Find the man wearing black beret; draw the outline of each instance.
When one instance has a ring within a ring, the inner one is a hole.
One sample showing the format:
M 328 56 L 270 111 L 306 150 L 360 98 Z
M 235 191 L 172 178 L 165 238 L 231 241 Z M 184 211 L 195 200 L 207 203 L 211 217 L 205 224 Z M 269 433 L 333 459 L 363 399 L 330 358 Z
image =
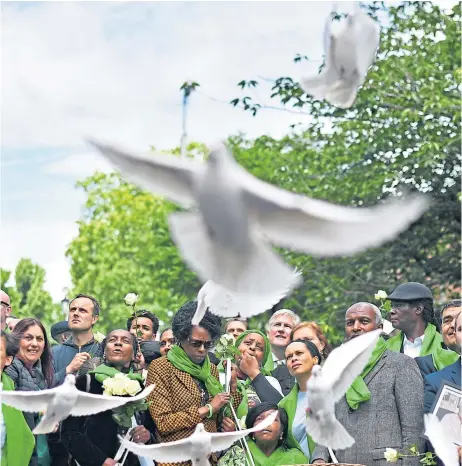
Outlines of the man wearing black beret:
M 434 367 L 439 370 L 455 362 L 458 357 L 457 353 L 442 348 L 443 339 L 439 331 L 439 324 L 435 316 L 433 306 L 433 296 L 431 290 L 423 284 L 415 282 L 409 282 L 400 285 L 387 297 L 391 302 L 390 320 L 394 328 L 401 332 L 387 341 L 387 348 L 394 351 L 403 353 L 413 358 L 420 356 L 432 355 Z

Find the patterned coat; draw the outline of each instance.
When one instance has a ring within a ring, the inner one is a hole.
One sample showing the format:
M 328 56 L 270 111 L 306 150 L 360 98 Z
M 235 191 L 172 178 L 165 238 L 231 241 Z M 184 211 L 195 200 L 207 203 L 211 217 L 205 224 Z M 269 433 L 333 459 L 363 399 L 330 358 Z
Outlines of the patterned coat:
M 149 367 L 146 385 L 155 384 L 155 388 L 147 400 L 152 402 L 149 409 L 152 417 L 157 427 L 157 442 L 169 442 L 183 439 L 192 435 L 198 423 L 203 423 L 207 432 L 217 432 L 219 425 L 218 414 L 209 419 L 201 419 L 198 413 L 198 409 L 201 405 L 201 395 L 197 384 L 189 374 L 174 367 L 165 356 L 153 361 Z M 235 411 L 242 400 L 242 395 L 236 393 L 232 395 L 233 405 Z M 191 462 L 171 464 L 159 463 L 159 466 L 190 466 Z M 219 374 L 215 365 L 211 364 L 211 372 L 214 377 L 219 380 Z M 214 453 L 211 457 L 211 464 L 215 465 L 218 461 Z M 210 401 L 213 397 L 209 393 Z

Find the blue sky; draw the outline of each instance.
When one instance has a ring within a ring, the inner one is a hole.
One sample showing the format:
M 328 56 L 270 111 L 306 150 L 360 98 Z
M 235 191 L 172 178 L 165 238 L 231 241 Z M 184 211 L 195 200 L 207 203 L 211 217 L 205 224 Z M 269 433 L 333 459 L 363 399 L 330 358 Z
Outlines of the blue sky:
M 82 143 L 85 136 L 100 138 L 144 151 L 152 144 L 160 148 L 170 148 L 179 144 L 181 128 L 181 95 L 178 87 L 185 81 L 192 78 L 201 84 L 200 92 L 191 97 L 188 125 L 189 139 L 211 143 L 240 131 L 254 137 L 262 134 L 283 135 L 291 123 L 307 121 L 309 117 L 268 110 L 264 111 L 256 118 L 225 103 L 239 95 L 238 81 L 262 76 L 272 78 L 284 75 L 299 76 L 304 73 L 315 71 L 322 58 L 322 30 L 325 19 L 331 8 L 331 2 L 83 2 L 3 3 L 1 42 L 2 129 L 1 178 L 2 220 L 0 266 L 12 270 L 21 257 L 29 257 L 46 268 L 47 288 L 56 300 L 61 300 L 63 286 L 70 286 L 69 265 L 64 255 L 66 246 L 77 233 L 76 221 L 80 218 L 84 195 L 74 187 L 77 181 L 99 169 L 109 170 L 107 164 Z M 305 54 L 316 61 L 311 64 L 293 64 L 296 53 Z M 345 11 L 351 10 L 351 1 L 341 4 Z M 270 94 L 262 88 L 258 94 L 263 97 Z

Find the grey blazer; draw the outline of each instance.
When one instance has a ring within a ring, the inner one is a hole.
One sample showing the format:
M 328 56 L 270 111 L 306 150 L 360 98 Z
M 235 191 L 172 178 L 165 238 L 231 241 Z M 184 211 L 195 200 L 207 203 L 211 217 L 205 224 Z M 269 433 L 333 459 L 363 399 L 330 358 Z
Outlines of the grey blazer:
M 383 454 L 388 446 L 408 455 L 407 448 L 416 443 L 420 452 L 424 452 L 424 440 L 420 438 L 423 428 L 423 381 L 418 367 L 413 359 L 403 354 L 386 350 L 371 372 L 365 378 L 365 382 L 371 394 L 371 399 L 361 404 L 357 410 L 351 410 L 344 396 L 336 406 L 336 416 L 355 440 L 355 445 L 345 450 L 339 450 L 334 452 L 339 462 L 372 466 L 388 466 Z M 317 446 L 314 452 L 313 458 L 327 461 L 329 457 L 327 447 Z M 420 466 L 419 457 L 401 458 L 398 464 L 402 466 Z

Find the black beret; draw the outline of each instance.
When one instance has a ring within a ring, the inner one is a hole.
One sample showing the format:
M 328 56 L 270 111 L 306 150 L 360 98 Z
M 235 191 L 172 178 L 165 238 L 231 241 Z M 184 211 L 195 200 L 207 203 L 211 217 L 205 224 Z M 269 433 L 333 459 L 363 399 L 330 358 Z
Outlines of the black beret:
M 70 331 L 67 321 L 60 321 L 60 322 L 53 324 L 50 331 L 51 333 L 52 338 L 57 341 L 57 338 L 60 334 L 65 332 Z
M 416 301 L 420 299 L 429 299 L 433 300 L 433 296 L 431 290 L 423 284 L 415 282 L 409 282 L 400 285 L 386 298 L 390 300 L 401 301 Z

